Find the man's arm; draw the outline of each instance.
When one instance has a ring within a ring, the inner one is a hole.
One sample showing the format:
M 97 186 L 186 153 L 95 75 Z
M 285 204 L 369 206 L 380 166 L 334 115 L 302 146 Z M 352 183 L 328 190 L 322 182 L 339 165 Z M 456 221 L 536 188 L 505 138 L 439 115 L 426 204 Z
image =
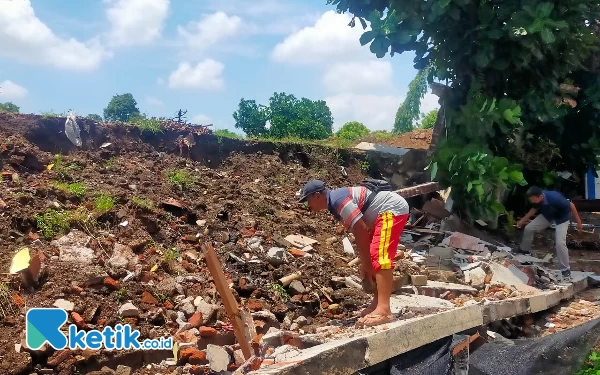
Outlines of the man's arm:
M 517 227 L 520 228 L 524 226 L 527 221 L 537 213 L 537 208 L 531 208 L 528 212 L 522 219 L 517 222 Z
M 361 219 L 357 220 L 352 227 L 352 232 L 355 238 L 355 241 L 358 248 L 359 257 L 361 261 L 361 266 L 364 273 L 366 273 L 365 276 L 370 276 L 371 278 L 374 276 L 372 271 L 370 255 L 370 246 L 372 238 L 371 232 L 365 222 Z
M 577 229 L 579 230 L 583 229 L 582 221 L 581 220 L 577 210 L 575 206 L 571 201 L 570 203 L 570 207 L 571 213 L 574 218 L 577 225 Z

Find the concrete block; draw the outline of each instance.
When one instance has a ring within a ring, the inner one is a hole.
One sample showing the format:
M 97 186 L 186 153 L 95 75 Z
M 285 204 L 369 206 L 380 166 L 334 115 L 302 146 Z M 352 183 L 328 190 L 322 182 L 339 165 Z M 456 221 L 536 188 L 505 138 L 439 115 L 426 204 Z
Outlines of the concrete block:
M 465 285 L 441 282 L 437 281 L 433 281 L 429 280 L 426 286 L 418 286 L 416 287 L 420 295 L 425 295 L 431 297 L 438 297 L 447 291 L 454 293 L 455 295 L 466 294 L 474 295 L 478 292 L 477 289 Z M 413 286 L 405 286 L 401 288 L 401 292 L 410 294 L 414 294 Z
M 417 286 L 422 286 L 427 285 L 427 277 L 424 275 L 411 275 L 411 281 L 412 285 Z
M 429 312 L 433 309 L 444 309 L 444 310 L 457 308 L 452 302 L 442 299 L 419 295 L 392 295 L 390 301 L 390 306 L 393 314 L 400 312 L 404 307 L 415 312 Z
M 483 308 L 484 320 L 485 324 L 502 319 L 524 314 L 529 313 L 529 298 L 523 297 L 519 298 L 501 301 L 495 301 L 486 303 Z

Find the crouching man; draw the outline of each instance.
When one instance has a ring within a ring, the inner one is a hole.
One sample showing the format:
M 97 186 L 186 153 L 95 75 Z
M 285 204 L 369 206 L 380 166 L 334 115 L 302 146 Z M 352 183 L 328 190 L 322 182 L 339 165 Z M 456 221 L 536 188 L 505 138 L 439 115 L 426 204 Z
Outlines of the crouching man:
M 528 189 L 527 194 L 529 200 L 533 207 L 529 211 L 517 224 L 518 229 L 525 226 L 522 241 L 519 248 L 513 250 L 514 253 L 530 254 L 530 251 L 535 232 L 545 230 L 553 221 L 556 225 L 555 234 L 556 252 L 562 277 L 564 282 L 571 282 L 571 276 L 568 249 L 566 244 L 566 240 L 571 214 L 577 225 L 577 229 L 581 230 L 583 226 L 577 210 L 572 202 L 566 199 L 563 195 L 558 192 L 552 191 L 545 191 L 538 187 L 533 186 Z M 528 224 L 524 224 L 537 213 L 541 214 Z
M 405 199 L 391 191 L 372 192 L 364 186 L 346 187 L 332 190 L 328 189 L 322 181 L 312 180 L 304 185 L 299 202 L 306 202 L 313 212 L 327 210 L 349 230 L 354 234 L 361 262 L 361 276 L 364 281 L 376 282 L 376 290 L 374 298 L 371 304 L 361 312 L 361 317 L 357 323 L 358 326 L 373 326 L 390 322 L 393 318 L 390 306 L 390 298 L 392 293 L 394 262 L 401 235 L 409 215 L 409 206 Z

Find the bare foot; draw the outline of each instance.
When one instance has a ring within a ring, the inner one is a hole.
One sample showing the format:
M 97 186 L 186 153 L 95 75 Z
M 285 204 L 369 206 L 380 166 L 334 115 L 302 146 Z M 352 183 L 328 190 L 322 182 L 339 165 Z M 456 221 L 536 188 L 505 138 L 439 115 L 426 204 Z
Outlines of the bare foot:
M 393 320 L 393 315 L 381 315 L 372 313 L 364 317 L 356 323 L 356 328 L 371 327 L 392 322 Z
M 375 310 L 377 306 L 377 303 L 374 299 L 369 306 L 368 306 L 360 312 L 359 316 L 362 317 L 364 317 L 370 314 Z

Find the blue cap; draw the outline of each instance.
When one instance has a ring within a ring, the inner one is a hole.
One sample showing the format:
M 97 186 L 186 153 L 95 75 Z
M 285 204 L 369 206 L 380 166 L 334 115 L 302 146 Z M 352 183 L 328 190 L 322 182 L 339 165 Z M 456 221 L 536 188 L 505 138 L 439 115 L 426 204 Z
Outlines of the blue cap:
M 324 182 L 323 182 L 319 180 L 311 180 L 305 184 L 302 190 L 301 197 L 300 195 L 299 201 L 300 203 L 304 202 L 309 195 L 326 190 L 326 186 L 325 186 Z

